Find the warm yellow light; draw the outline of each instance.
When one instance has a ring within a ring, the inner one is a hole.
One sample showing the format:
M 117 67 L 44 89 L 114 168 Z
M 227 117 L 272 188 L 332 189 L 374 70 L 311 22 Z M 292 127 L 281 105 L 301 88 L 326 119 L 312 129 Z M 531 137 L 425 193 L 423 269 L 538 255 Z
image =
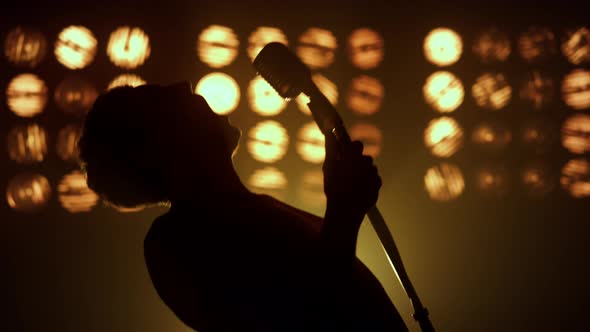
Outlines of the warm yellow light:
M 239 103 L 240 95 L 239 87 L 235 80 L 229 75 L 219 72 L 215 72 L 204 76 L 198 83 L 195 89 L 195 93 L 203 96 L 209 105 L 215 113 L 223 115 L 233 112 Z
M 289 139 L 286 129 L 278 122 L 270 120 L 260 122 L 251 129 L 248 134 L 249 139 L 247 145 L 247 149 L 254 159 L 262 162 L 271 163 L 275 162 L 283 158 L 287 150 Z
M 448 66 L 458 61 L 462 55 L 463 45 L 461 37 L 453 30 L 446 28 L 436 28 L 427 35 L 425 39 L 423 48 L 426 59 L 432 63 L 439 66 Z
M 518 43 L 519 51 L 522 58 L 529 62 L 540 62 L 549 58 L 556 53 L 556 41 L 554 33 L 549 28 L 533 26 L 521 34 Z
M 329 67 L 333 63 L 335 56 L 335 52 L 338 46 L 336 37 L 334 35 L 331 31 L 324 29 L 312 27 L 307 29 L 299 38 L 299 42 L 296 51 L 299 58 L 312 69 L 320 69 Z
M 300 157 L 305 161 L 316 164 L 324 162 L 325 156 L 325 138 L 315 122 L 310 122 L 301 127 L 298 133 L 298 141 L 296 145 L 296 150 Z
M 137 75 L 133 74 L 121 74 L 113 79 L 108 85 L 107 90 L 110 90 L 117 87 L 128 86 L 135 87 L 143 85 L 147 84 L 146 83 L 146 81 Z
M 350 110 L 359 115 L 372 115 L 378 112 L 382 104 L 384 96 L 384 86 L 376 79 L 366 75 L 360 75 L 352 80 L 351 84 L 348 91 L 347 105 Z
M 260 76 L 256 76 L 250 83 L 248 89 L 248 94 L 250 106 L 254 112 L 264 116 L 273 116 L 279 114 L 285 107 L 287 103 L 272 87 L 265 79 Z
M 555 177 L 552 176 L 550 170 L 545 165 L 533 163 L 525 166 L 521 172 L 521 181 L 524 188 L 526 192 L 529 196 L 536 197 L 541 197 L 545 195 L 549 192 L 553 190 L 555 185 Z
M 349 134 L 352 140 L 358 140 L 362 142 L 364 146 L 363 154 L 368 155 L 374 158 L 378 157 L 380 154 L 382 149 L 383 137 L 381 132 L 378 127 L 372 124 L 368 123 L 357 123 L 352 126 L 349 131 Z
M 541 109 L 547 106 L 553 101 L 554 93 L 554 87 L 553 80 L 548 76 L 538 71 L 533 71 L 527 75 L 521 87 L 520 94 L 521 99 L 536 109 Z
M 57 106 L 65 113 L 69 115 L 82 116 L 86 114 L 98 96 L 98 92 L 94 86 L 87 81 L 74 77 L 69 77 L 62 81 L 57 87 L 54 95 Z
M 590 61 L 590 30 L 586 27 L 582 27 L 574 30 L 570 30 L 566 32 L 564 40 L 561 46 L 561 50 L 564 55 L 572 64 L 577 65 Z
M 579 110 L 590 108 L 590 71 L 582 69 L 574 69 L 563 78 L 561 89 L 563 95 L 563 99 L 566 104 L 574 109 Z
M 380 34 L 373 30 L 368 28 L 360 28 L 353 31 L 349 37 L 348 42 L 348 55 L 352 64 L 357 67 L 364 70 L 375 68 L 382 62 L 384 55 L 384 42 Z
M 141 211 L 145 209 L 147 207 L 143 205 L 142 205 L 134 207 L 123 207 L 114 205 L 110 205 L 110 207 L 121 213 L 132 213 Z
M 322 93 L 329 100 L 331 104 L 335 106 L 338 102 L 338 92 L 336 84 L 335 84 L 324 76 L 316 73 L 311 76 L 313 81 Z M 307 115 L 311 115 L 311 111 L 307 105 L 310 101 L 309 97 L 304 94 L 300 94 L 295 100 L 298 107 L 300 111 Z
M 55 44 L 55 55 L 58 61 L 66 67 L 70 69 L 80 69 L 89 65 L 94 59 L 97 48 L 97 40 L 90 30 L 82 26 L 70 26 L 61 31 Z
M 562 143 L 565 148 L 571 152 L 577 154 L 583 154 L 590 151 L 590 115 L 582 114 L 576 114 L 567 118 L 564 123 L 562 129 Z
M 524 123 L 520 133 L 520 138 L 521 142 L 527 149 L 539 154 L 546 152 L 551 149 L 553 145 L 557 140 L 557 131 L 552 122 L 542 119 L 536 119 L 534 120 L 530 120 Z
M 445 71 L 438 71 L 428 77 L 423 88 L 423 94 L 427 103 L 436 110 L 442 113 L 452 112 L 462 104 L 464 97 L 464 88 L 462 83 L 456 76 L 449 72 Z
M 447 163 L 442 163 L 437 166 L 434 166 L 428 169 L 424 177 L 425 189 L 431 199 L 438 201 L 449 201 L 457 198 L 463 193 L 465 185 L 463 176 L 461 170 L 455 165 Z
M 430 121 L 424 133 L 424 140 L 426 147 L 430 150 L 433 155 L 440 157 L 450 157 L 462 147 L 463 141 L 463 130 L 454 119 L 445 116 Z
M 472 94 L 477 105 L 486 109 L 497 110 L 506 106 L 510 100 L 512 95 L 512 88 L 507 82 L 503 74 L 499 73 L 485 73 L 477 78 L 472 88 Z
M 507 173 L 502 167 L 483 167 L 476 171 L 475 180 L 475 187 L 485 195 L 496 196 L 500 196 L 504 195 L 507 191 L 509 187 L 508 182 L 508 177 Z
M 234 30 L 228 27 L 219 25 L 211 25 L 202 31 L 198 37 L 197 46 L 197 53 L 201 61 L 213 68 L 220 68 L 228 65 L 234 61 L 238 54 L 239 46 L 239 40 Z
M 97 203 L 99 199 L 98 195 L 88 188 L 85 177 L 81 172 L 76 170 L 68 174 L 64 175 L 57 187 L 59 201 L 63 208 L 72 213 L 87 212 L 91 210 Z
M 248 39 L 249 44 L 247 50 L 248 55 L 252 61 L 255 58 L 265 45 L 272 42 L 278 42 L 288 46 L 288 41 L 286 36 L 282 30 L 278 28 L 274 27 L 261 26 L 251 33 Z
M 475 55 L 477 55 L 483 63 L 503 62 L 507 59 L 511 52 L 511 48 L 510 41 L 506 35 L 506 34 L 495 28 L 491 28 L 484 31 L 477 36 L 472 49 Z
M 51 195 L 51 188 L 48 179 L 40 174 L 30 173 L 21 173 L 12 178 L 9 183 L 7 188 L 6 195 L 8 205 L 13 209 L 20 212 L 27 212 L 31 213 L 39 210 L 47 204 Z
M 149 38 L 143 30 L 137 27 L 121 26 L 111 33 L 107 47 L 107 54 L 112 63 L 121 68 L 126 69 L 134 69 L 142 65 L 149 58 L 151 51 Z
M 255 170 L 253 174 L 249 177 L 248 184 L 252 191 L 260 194 L 264 194 L 272 196 L 278 199 L 285 200 L 285 190 L 288 184 L 287 177 L 278 169 L 274 167 L 264 167 L 264 168 Z
M 6 93 L 7 97 L 7 103 L 12 112 L 21 117 L 30 118 L 44 111 L 48 97 L 48 90 L 45 82 L 35 75 L 26 73 L 28 74 L 21 74 L 12 79 L 8 85 Z
M 80 125 L 74 124 L 69 124 L 62 128 L 59 132 L 57 137 L 56 148 L 56 152 L 59 157 L 64 161 L 71 162 L 76 162 L 78 157 L 78 153 L 77 142 L 81 135 L 82 129 Z
M 7 34 L 5 41 L 5 54 L 10 63 L 18 66 L 33 68 L 41 62 L 46 54 L 47 48 L 47 41 L 44 35 L 40 32 L 36 30 L 19 26 L 18 26 Z
M 308 170 L 303 173 L 297 189 L 297 197 L 300 202 L 304 204 L 304 209 L 321 214 L 321 209 L 325 208 L 326 200 L 323 184 L 323 173 L 321 169 L 315 169 L 311 170 Z
M 585 159 L 573 159 L 566 163 L 562 170 L 560 182 L 564 190 L 565 190 L 572 196 L 577 198 L 588 197 L 590 196 L 590 162 Z
M 12 129 L 9 133 L 7 139 L 8 150 L 10 158 L 18 163 L 27 165 L 42 162 L 47 154 L 47 136 L 45 130 L 37 124 L 31 124 L 24 126 L 18 126 Z
M 494 123 L 484 122 L 477 125 L 474 129 L 471 136 L 473 143 L 480 147 L 491 150 L 499 150 L 505 148 L 510 142 L 512 138 L 511 132 L 504 126 Z

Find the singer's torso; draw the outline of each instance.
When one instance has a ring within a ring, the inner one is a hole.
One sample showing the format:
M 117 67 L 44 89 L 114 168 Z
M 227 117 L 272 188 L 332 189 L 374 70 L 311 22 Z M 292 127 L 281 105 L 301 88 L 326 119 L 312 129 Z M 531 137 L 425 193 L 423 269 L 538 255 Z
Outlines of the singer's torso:
M 267 196 L 254 195 L 249 199 L 230 205 L 211 206 L 206 209 L 174 208 L 168 213 L 156 219 L 145 239 L 145 258 L 149 273 L 160 297 L 183 322 L 200 332 L 233 331 L 279 332 L 302 331 L 407 331 L 405 325 L 380 284 L 368 269 L 358 260 L 351 274 L 334 281 L 330 290 L 320 284 L 314 264 L 322 219 L 281 203 Z

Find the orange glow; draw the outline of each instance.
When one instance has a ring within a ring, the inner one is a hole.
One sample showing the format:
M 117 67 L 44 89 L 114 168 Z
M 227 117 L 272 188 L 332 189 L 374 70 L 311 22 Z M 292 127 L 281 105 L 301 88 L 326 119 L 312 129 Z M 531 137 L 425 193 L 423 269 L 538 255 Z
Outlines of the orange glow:
M 59 157 L 64 161 L 73 162 L 77 161 L 78 153 L 77 142 L 81 135 L 82 129 L 80 125 L 75 124 L 71 124 L 64 127 L 59 131 L 57 139 L 56 148 L 56 152 Z
M 87 212 L 91 210 L 97 203 L 99 199 L 98 195 L 88 188 L 85 177 L 81 172 L 76 170 L 68 174 L 64 175 L 57 187 L 59 201 L 63 208 L 72 213 Z
M 316 164 L 324 162 L 325 156 L 325 138 L 315 122 L 310 122 L 301 127 L 298 133 L 298 141 L 296 145 L 296 151 L 304 161 Z
M 381 36 L 374 30 L 367 28 L 360 28 L 353 31 L 349 37 L 348 42 L 348 55 L 352 64 L 357 67 L 364 70 L 375 68 L 382 62 L 384 55 L 384 42 Z
M 279 114 L 285 107 L 287 103 L 272 87 L 265 79 L 260 76 L 256 76 L 250 83 L 248 90 L 248 93 L 250 105 L 253 111 L 263 116 L 273 116 Z
M 545 165 L 541 164 L 531 164 L 524 167 L 521 173 L 521 181 L 527 194 L 533 197 L 540 197 L 545 195 L 554 189 L 555 183 L 555 178 L 551 174 L 549 170 Z
M 138 212 L 143 210 L 147 207 L 142 205 L 134 207 L 124 207 L 113 205 L 108 205 L 117 211 L 121 213 L 129 213 Z
M 239 40 L 234 30 L 228 27 L 219 25 L 211 25 L 202 31 L 198 38 L 197 45 L 197 53 L 201 61 L 213 68 L 220 68 L 228 65 L 234 61 L 238 54 L 239 46 Z
M 347 105 L 350 110 L 359 115 L 372 115 L 378 112 L 382 104 L 384 96 L 384 88 L 380 82 L 376 79 L 366 75 L 362 75 L 353 79 L 349 88 L 348 92 Z
M 537 153 L 544 153 L 551 149 L 557 140 L 557 131 L 552 122 L 541 119 L 537 119 L 535 120 L 527 121 L 523 126 L 520 133 L 521 142 L 527 149 L 532 150 Z
M 565 120 L 562 129 L 562 143 L 564 147 L 572 153 L 583 154 L 590 151 L 590 115 L 582 114 L 577 114 L 571 116 Z
M 372 124 L 366 123 L 357 123 L 350 128 L 349 134 L 352 140 L 359 140 L 364 144 L 363 154 L 368 155 L 374 158 L 378 157 L 381 152 L 382 148 L 383 137 L 381 132 L 378 127 Z
M 112 63 L 121 68 L 126 69 L 134 69 L 142 65 L 149 57 L 151 53 L 149 38 L 143 30 L 137 27 L 121 26 L 111 33 L 107 47 L 107 54 Z
M 271 42 L 278 42 L 288 46 L 288 41 L 286 36 L 283 31 L 275 27 L 271 27 L 261 26 L 251 33 L 248 39 L 249 44 L 247 50 L 248 55 L 252 61 L 255 58 L 265 45 Z
M 112 80 L 108 85 L 107 90 L 110 90 L 117 87 L 128 86 L 135 87 L 143 85 L 147 84 L 146 83 L 146 81 L 137 75 L 133 74 L 121 74 Z
M 502 196 L 507 192 L 508 188 L 508 177 L 507 173 L 503 168 L 499 167 L 483 167 L 476 172 L 475 181 L 475 187 L 479 190 L 485 195 L 498 196 Z
M 506 127 L 499 124 L 485 122 L 480 124 L 475 127 L 472 133 L 472 141 L 477 145 L 483 148 L 494 150 L 499 150 L 505 148 L 510 142 L 512 138 L 512 134 Z
M 426 147 L 430 150 L 433 155 L 440 157 L 450 157 L 462 147 L 463 141 L 463 130 L 455 120 L 449 117 L 440 117 L 429 122 L 424 134 L 424 140 Z
M 564 101 L 567 105 L 577 110 L 587 109 L 590 108 L 590 71 L 582 69 L 574 69 L 563 78 L 562 85 L 561 87 Z
M 298 200 L 302 202 L 305 206 L 303 207 L 306 209 L 318 210 L 324 208 L 326 203 L 326 198 L 323 186 L 323 173 L 321 169 L 307 170 L 303 173 L 297 189 L 297 194 Z
M 448 66 L 458 61 L 462 55 L 463 45 L 461 37 L 453 30 L 446 28 L 436 28 L 427 35 L 425 39 L 423 48 L 426 59 L 432 63 L 439 66 Z
M 428 169 L 424 177 L 425 189 L 431 199 L 438 201 L 449 201 L 457 198 L 463 193 L 465 185 L 463 176 L 461 170 L 455 165 L 446 163 L 442 163 L 437 166 L 434 166 Z
M 98 95 L 98 92 L 94 86 L 87 81 L 74 77 L 70 77 L 62 81 L 57 87 L 54 95 L 57 106 L 65 113 L 70 115 L 83 116 L 91 107 Z
M 335 106 L 338 102 L 338 92 L 336 84 L 335 84 L 324 76 L 316 73 L 312 75 L 312 80 L 317 86 L 322 93 L 329 100 L 331 104 Z M 307 115 L 312 114 L 307 105 L 310 101 L 309 97 L 304 94 L 300 94 L 295 100 L 298 107 L 301 112 Z
M 30 124 L 25 126 L 19 126 L 12 129 L 9 133 L 7 139 L 8 150 L 10 158 L 18 163 L 28 165 L 41 162 L 43 161 L 47 154 L 47 136 L 45 130 L 37 124 Z
M 204 97 L 211 108 L 214 112 L 221 115 L 225 115 L 233 112 L 239 103 L 240 95 L 239 87 L 235 80 L 229 75 L 219 72 L 215 72 L 204 76 L 198 83 L 195 89 L 195 93 Z
M 48 97 L 48 90 L 45 82 L 35 75 L 26 73 L 28 74 L 20 74 L 11 80 L 7 88 L 7 103 L 9 108 L 17 115 L 21 117 L 30 118 L 44 111 Z
M 462 104 L 464 97 L 464 89 L 463 85 L 459 79 L 451 73 L 446 71 L 438 71 L 428 77 L 423 88 L 423 94 L 427 103 L 436 110 L 442 113 L 452 112 Z
M 28 173 L 21 173 L 12 178 L 9 183 L 7 188 L 6 195 L 8 205 L 13 209 L 20 212 L 26 212 L 30 213 L 38 211 L 47 204 L 51 196 L 51 188 L 48 179 L 40 174 Z
M 522 58 L 529 62 L 540 62 L 549 58 L 556 53 L 556 39 L 554 33 L 548 28 L 532 26 L 526 31 L 521 34 L 518 43 L 519 52 Z
M 336 38 L 331 31 L 313 27 L 307 29 L 299 38 L 299 43 L 296 50 L 298 57 L 307 65 L 312 69 L 320 69 L 329 67 L 333 63 L 335 56 L 335 52 L 338 46 Z
M 496 28 L 491 28 L 479 34 L 476 38 L 472 49 L 475 55 L 477 55 L 483 63 L 503 62 L 507 59 L 511 52 L 510 40 L 508 38 L 505 34 Z
M 282 159 L 286 152 L 289 142 L 289 138 L 286 129 L 278 122 L 270 120 L 260 122 L 250 130 L 248 134 L 249 139 L 247 145 L 247 149 L 254 159 L 263 162 L 272 163 Z
M 257 170 L 249 177 L 248 183 L 252 191 L 261 194 L 266 194 L 274 197 L 278 199 L 284 200 L 286 195 L 285 190 L 288 184 L 287 177 L 278 169 L 274 167 L 266 167 Z
M 8 33 L 5 42 L 5 54 L 10 63 L 19 66 L 33 68 L 37 66 L 42 61 L 46 54 L 47 50 L 47 41 L 44 35 L 40 32 L 36 30 L 19 26 Z
M 570 30 L 566 32 L 564 40 L 561 46 L 561 50 L 564 55 L 572 64 L 577 65 L 590 61 L 590 28 L 582 27 L 575 30 Z
M 537 71 L 534 71 L 528 74 L 521 87 L 520 94 L 521 98 L 536 109 L 542 109 L 552 102 L 554 95 L 554 87 L 553 80 L 548 76 Z
M 497 73 L 484 73 L 476 79 L 476 81 L 472 87 L 472 94 L 477 105 L 483 108 L 494 110 L 500 109 L 506 106 L 510 100 L 512 95 L 512 89 L 506 80 L 503 74 Z
M 562 173 L 560 181 L 563 189 L 569 193 L 572 197 L 581 198 L 590 196 L 590 162 L 585 159 L 574 159 L 566 163 L 562 170 Z
M 80 69 L 89 65 L 94 59 L 97 48 L 97 40 L 90 30 L 82 26 L 70 26 L 61 31 L 55 44 L 55 55 L 58 61 L 66 67 L 70 69 Z

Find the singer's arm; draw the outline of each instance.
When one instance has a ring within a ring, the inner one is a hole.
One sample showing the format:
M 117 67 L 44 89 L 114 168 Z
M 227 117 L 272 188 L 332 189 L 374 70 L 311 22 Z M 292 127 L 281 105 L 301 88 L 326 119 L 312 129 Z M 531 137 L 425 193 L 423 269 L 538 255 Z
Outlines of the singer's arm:
M 352 268 L 355 263 L 357 238 L 360 226 L 365 215 L 357 213 L 350 213 L 346 207 L 334 200 L 328 199 L 324 220 L 320 234 L 320 252 L 325 263 L 335 267 L 347 269 Z

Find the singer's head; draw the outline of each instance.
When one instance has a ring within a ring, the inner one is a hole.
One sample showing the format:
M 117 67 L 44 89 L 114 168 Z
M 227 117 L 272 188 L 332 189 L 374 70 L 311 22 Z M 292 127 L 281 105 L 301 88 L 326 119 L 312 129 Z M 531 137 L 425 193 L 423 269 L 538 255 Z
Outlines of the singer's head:
M 217 179 L 223 179 L 232 168 L 231 157 L 240 137 L 240 131 L 229 123 L 228 119 L 213 112 L 203 97 L 192 93 L 190 83 L 184 82 L 168 86 L 148 85 L 136 87 L 118 87 L 99 96 L 86 117 L 81 137 L 78 143 L 80 164 L 86 173 L 89 187 L 107 201 L 117 206 L 128 207 L 155 204 L 174 200 L 175 196 L 187 194 L 189 184 L 194 194 L 213 185 Z

